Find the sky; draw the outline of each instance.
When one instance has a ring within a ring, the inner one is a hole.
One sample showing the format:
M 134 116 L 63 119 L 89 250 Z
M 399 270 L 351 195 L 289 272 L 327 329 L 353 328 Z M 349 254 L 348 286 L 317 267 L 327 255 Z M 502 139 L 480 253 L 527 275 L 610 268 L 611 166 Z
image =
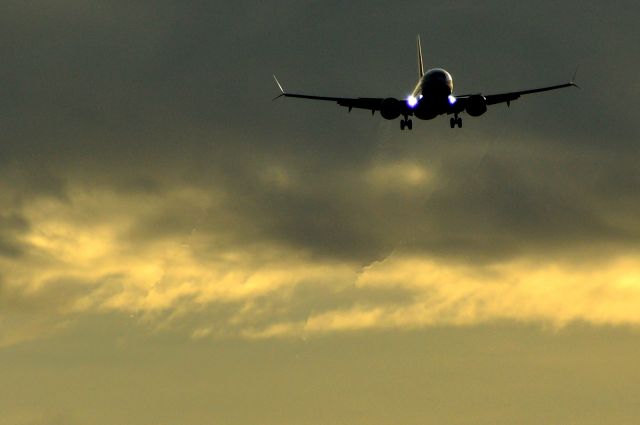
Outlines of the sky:
M 640 157 L 637 113 L 640 109 L 638 5 L 634 2 L 563 1 L 520 2 L 498 1 L 239 1 L 235 2 L 159 0 L 155 2 L 5 0 L 0 17 L 0 319 L 0 425 L 109 424 L 419 425 L 514 424 L 636 424 L 640 415 L 640 332 Z M 481 118 L 464 117 L 464 128 L 451 130 L 447 118 L 414 122 L 413 131 L 400 132 L 398 122 L 328 103 L 279 98 L 274 73 L 288 91 L 342 97 L 406 97 L 416 83 L 416 34 L 421 35 L 426 67 L 443 67 L 453 75 L 455 92 L 492 94 L 567 82 L 579 64 L 577 88 L 526 96 L 507 105 L 495 105 Z

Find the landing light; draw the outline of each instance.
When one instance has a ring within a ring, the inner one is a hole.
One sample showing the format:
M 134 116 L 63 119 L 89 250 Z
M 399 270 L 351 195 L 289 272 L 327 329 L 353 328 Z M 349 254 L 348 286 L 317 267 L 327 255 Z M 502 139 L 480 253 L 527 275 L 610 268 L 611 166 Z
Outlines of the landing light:
M 410 108 L 414 108 L 417 104 L 418 103 L 418 99 L 417 98 L 413 96 L 409 96 L 407 99 L 407 103 Z
M 456 97 L 452 95 L 450 95 L 448 96 L 448 100 L 450 104 L 450 105 L 454 105 L 457 101 Z

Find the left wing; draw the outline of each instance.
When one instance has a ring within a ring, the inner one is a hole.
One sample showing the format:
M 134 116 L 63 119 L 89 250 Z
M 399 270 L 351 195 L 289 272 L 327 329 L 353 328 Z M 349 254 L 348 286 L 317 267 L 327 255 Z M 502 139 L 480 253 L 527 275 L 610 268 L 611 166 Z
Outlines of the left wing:
M 331 97 L 289 93 L 284 90 L 274 74 L 274 79 L 280 90 L 281 94 L 274 98 L 274 100 L 283 97 L 288 97 L 336 102 L 338 105 L 346 107 L 351 111 L 352 108 L 369 110 L 373 113 L 380 110 L 384 98 L 353 98 Z
M 489 95 L 485 96 L 487 105 L 492 105 L 505 102 L 509 104 L 512 101 L 517 99 L 523 95 L 536 93 L 554 90 L 573 86 L 580 87 L 574 82 L 572 81 L 567 83 L 539 88 L 520 91 L 497 94 Z
M 455 107 L 453 112 L 461 112 L 464 108 L 469 98 L 476 96 L 483 96 L 487 106 L 506 102 L 509 107 L 511 101 L 518 99 L 520 96 L 530 94 L 544 92 L 569 87 L 580 87 L 575 81 L 575 73 L 574 78 L 569 82 L 561 84 L 526 90 L 494 94 L 484 96 L 481 94 L 455 96 L 456 102 Z

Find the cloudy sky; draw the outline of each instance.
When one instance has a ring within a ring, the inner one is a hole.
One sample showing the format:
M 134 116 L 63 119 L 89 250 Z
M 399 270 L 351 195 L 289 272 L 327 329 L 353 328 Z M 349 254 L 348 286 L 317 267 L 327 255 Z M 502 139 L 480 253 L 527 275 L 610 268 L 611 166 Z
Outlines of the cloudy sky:
M 634 1 L 544 1 L 527 4 L 509 1 L 305 1 L 239 2 L 159 0 L 155 2 L 4 0 L 0 18 L 0 425 L 107 424 L 422 425 L 505 424 L 636 424 L 640 415 L 640 219 L 640 172 L 638 6 Z M 579 64 L 578 81 L 584 88 L 539 94 L 494 107 L 482 118 L 466 117 L 464 129 L 450 130 L 447 118 L 415 122 L 413 132 L 400 132 L 398 122 L 324 103 L 274 98 L 274 72 L 288 90 L 328 96 L 405 97 L 416 82 L 415 34 L 421 33 L 426 64 L 450 70 L 458 93 L 513 91 L 567 81 Z

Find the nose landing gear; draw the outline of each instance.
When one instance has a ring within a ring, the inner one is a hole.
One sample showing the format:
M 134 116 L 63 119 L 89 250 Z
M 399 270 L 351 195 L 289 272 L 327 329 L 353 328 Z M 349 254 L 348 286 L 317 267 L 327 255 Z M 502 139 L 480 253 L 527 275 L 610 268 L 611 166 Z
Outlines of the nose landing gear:
M 450 126 L 452 129 L 456 127 L 457 124 L 458 128 L 462 128 L 462 119 L 463 118 L 459 117 L 456 113 L 455 118 L 450 118 Z
M 404 130 L 406 127 L 408 130 L 412 130 L 412 120 L 410 119 L 405 119 L 407 118 L 400 120 L 400 126 L 401 130 Z

